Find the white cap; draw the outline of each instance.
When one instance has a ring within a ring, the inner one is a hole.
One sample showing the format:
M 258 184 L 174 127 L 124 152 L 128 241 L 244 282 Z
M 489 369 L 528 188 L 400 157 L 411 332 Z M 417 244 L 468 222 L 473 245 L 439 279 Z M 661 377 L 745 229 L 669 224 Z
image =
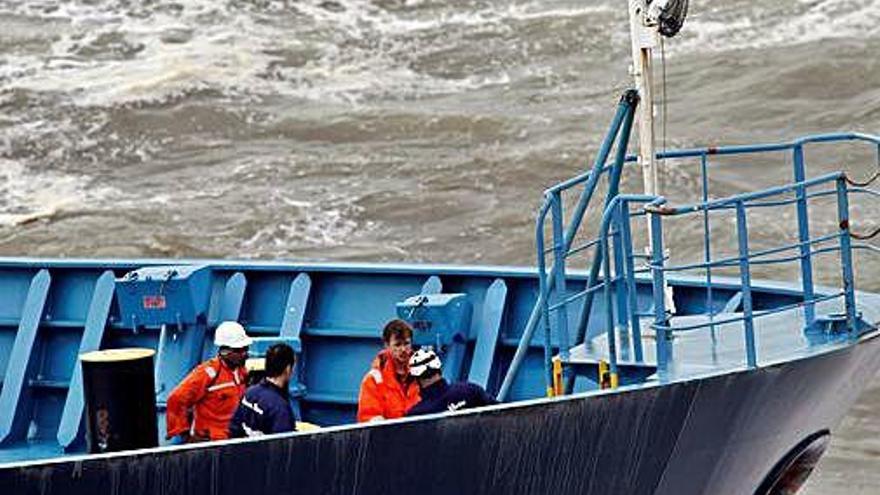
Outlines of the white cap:
M 441 369 L 442 365 L 440 358 L 430 347 L 425 347 L 417 350 L 412 356 L 409 362 L 410 366 L 409 372 L 411 376 L 418 378 L 424 375 L 429 370 L 439 371 Z
M 233 321 L 225 321 L 218 326 L 215 331 L 214 342 L 215 346 L 219 347 L 242 348 L 251 345 L 252 339 L 248 337 L 243 326 L 237 322 Z

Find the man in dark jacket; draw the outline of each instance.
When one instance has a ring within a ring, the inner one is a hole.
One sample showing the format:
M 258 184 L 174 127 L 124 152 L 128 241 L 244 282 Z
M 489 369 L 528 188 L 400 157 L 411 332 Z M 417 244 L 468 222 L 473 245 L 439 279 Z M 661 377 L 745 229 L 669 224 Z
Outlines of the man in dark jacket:
M 494 404 L 498 402 L 478 385 L 466 382 L 448 384 L 441 374 L 442 363 L 439 357 L 431 348 L 422 348 L 415 352 L 411 358 L 409 372 L 418 382 L 420 389 L 421 401 L 407 411 L 407 416 L 413 416 L 465 409 Z
M 265 363 L 266 378 L 257 384 L 248 388 L 229 424 L 230 437 L 234 438 L 259 436 L 269 434 L 296 431 L 296 421 L 290 401 L 288 386 L 292 375 L 295 362 L 295 354 L 291 347 L 283 343 L 271 346 L 266 352 Z

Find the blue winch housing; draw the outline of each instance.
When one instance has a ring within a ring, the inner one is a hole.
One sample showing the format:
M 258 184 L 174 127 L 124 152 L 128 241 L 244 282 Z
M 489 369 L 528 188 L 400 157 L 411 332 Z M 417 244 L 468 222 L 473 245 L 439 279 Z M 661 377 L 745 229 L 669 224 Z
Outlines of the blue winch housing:
M 165 324 L 183 325 L 195 323 L 206 316 L 210 298 L 211 270 L 207 266 L 167 266 L 145 267 L 128 273 L 117 281 L 117 297 L 123 321 L 133 327 L 142 326 L 159 326 Z
M 410 297 L 396 305 L 398 316 L 411 324 L 414 330 L 413 343 L 419 346 L 433 346 L 437 349 L 442 349 L 453 343 L 461 343 L 465 341 L 470 324 L 472 309 L 466 294 L 458 293 L 448 294 L 426 294 Z

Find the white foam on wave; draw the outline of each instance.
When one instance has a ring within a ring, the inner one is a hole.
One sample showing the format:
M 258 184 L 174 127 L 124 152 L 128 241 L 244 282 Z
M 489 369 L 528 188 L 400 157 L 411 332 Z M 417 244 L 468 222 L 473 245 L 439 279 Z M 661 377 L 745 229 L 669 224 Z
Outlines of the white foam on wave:
M 778 3 L 755 2 L 745 8 L 740 4 L 732 6 L 717 2 L 692 2 L 689 16 L 681 38 L 666 45 L 671 53 L 710 53 L 730 50 L 755 49 L 786 46 L 832 39 L 864 39 L 880 37 L 880 2 L 873 0 L 788 0 Z
M 112 194 L 112 190 L 105 187 L 94 187 L 88 177 L 49 172 L 37 173 L 29 170 L 21 164 L 12 160 L 0 159 L 0 214 L 0 226 L 17 226 L 43 219 L 48 219 L 66 211 L 80 210 L 87 206 L 95 207 Z
M 30 57 L 20 56 L 15 60 L 16 71 L 23 76 L 14 79 L 10 86 L 21 86 L 31 90 L 66 93 L 78 104 L 86 106 L 108 106 L 133 102 L 170 100 L 184 93 L 210 88 L 231 92 L 237 88 L 251 86 L 259 73 L 272 59 L 261 51 L 261 39 L 250 35 L 259 32 L 252 19 L 246 16 L 221 16 L 213 2 L 202 0 L 188 0 L 182 14 L 157 8 L 153 11 L 131 12 L 125 2 L 109 1 L 86 4 L 65 2 L 44 16 L 69 21 L 69 26 L 52 46 L 51 54 Z M 132 52 L 127 56 L 82 56 L 77 51 L 92 44 L 106 43 L 108 37 L 121 38 L 119 49 Z M 213 16 L 222 18 L 222 22 L 199 22 Z
M 236 250 L 246 252 L 250 257 L 271 256 L 288 253 L 291 246 L 298 246 L 328 248 L 347 245 L 359 234 L 372 230 L 376 226 L 372 221 L 362 226 L 353 217 L 362 209 L 349 199 L 341 198 L 323 198 L 319 203 L 297 199 L 279 191 L 273 191 L 268 194 L 270 204 L 277 203 L 284 205 L 288 214 L 278 219 L 270 218 L 248 239 L 241 242 Z
M 459 8 L 439 4 L 416 10 L 388 10 L 369 0 L 348 0 L 338 3 L 338 8 L 328 8 L 328 2 L 313 0 L 293 3 L 268 1 L 257 6 L 208 0 L 189 0 L 176 9 L 162 8 L 161 3 L 136 6 L 121 0 L 106 0 L 83 4 L 42 0 L 20 6 L 20 15 L 45 18 L 69 27 L 61 30 L 48 55 L 15 55 L 0 71 L 0 79 L 12 81 L 8 86 L 66 94 L 77 104 L 85 106 L 110 106 L 133 103 L 170 101 L 194 91 L 211 90 L 235 97 L 281 95 L 321 102 L 357 102 L 366 97 L 402 98 L 459 92 L 510 83 L 510 75 L 502 69 L 464 77 L 442 77 L 412 68 L 418 53 L 428 53 L 444 45 L 459 46 L 462 40 L 445 38 L 469 31 L 511 32 L 517 22 L 578 16 L 611 9 L 606 5 L 579 7 L 547 7 L 538 2 L 503 5 L 482 4 Z M 113 37 L 123 55 L 112 53 L 106 56 L 80 55 L 83 46 L 106 44 Z M 307 61 L 298 67 L 284 63 L 284 53 L 306 52 Z M 418 2 L 405 2 L 409 8 Z

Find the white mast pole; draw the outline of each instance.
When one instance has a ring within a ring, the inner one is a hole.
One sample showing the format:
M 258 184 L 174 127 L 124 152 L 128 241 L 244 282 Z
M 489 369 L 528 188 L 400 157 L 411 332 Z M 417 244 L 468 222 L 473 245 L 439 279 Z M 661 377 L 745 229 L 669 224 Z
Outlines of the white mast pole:
M 654 119 L 653 79 L 652 68 L 653 50 L 659 42 L 659 34 L 656 19 L 650 19 L 648 13 L 647 0 L 629 0 L 629 11 L 633 62 L 632 71 L 636 86 L 640 96 L 639 113 L 639 147 L 638 160 L 642 170 L 645 195 L 660 195 L 655 146 Z M 676 311 L 671 286 L 664 279 L 665 308 L 673 315 Z M 648 254 L 653 250 L 651 222 L 647 221 L 648 237 Z M 656 6 L 667 3 L 662 0 L 653 0 Z
M 644 194 L 649 195 L 659 195 L 658 175 L 655 163 L 655 152 L 653 84 L 652 69 L 653 48 L 657 45 L 658 37 L 656 26 L 646 26 L 646 20 L 647 8 L 645 0 L 629 0 L 629 9 L 633 64 L 632 72 L 640 98 L 638 115 L 639 125 L 639 147 L 638 162 L 641 166 L 643 174 Z

